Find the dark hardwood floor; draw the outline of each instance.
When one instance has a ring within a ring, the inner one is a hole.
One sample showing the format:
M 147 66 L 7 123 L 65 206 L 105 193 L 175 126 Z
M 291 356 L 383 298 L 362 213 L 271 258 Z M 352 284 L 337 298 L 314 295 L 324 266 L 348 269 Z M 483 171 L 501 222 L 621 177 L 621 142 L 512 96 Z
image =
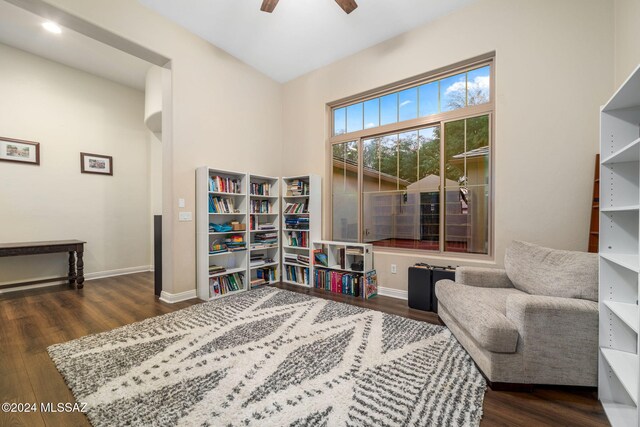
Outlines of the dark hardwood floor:
M 41 413 L 39 403 L 74 402 L 74 398 L 46 352 L 48 346 L 90 334 L 106 331 L 120 326 L 177 310 L 200 302 L 195 300 L 174 304 L 167 304 L 157 300 L 153 294 L 153 273 L 141 273 L 86 282 L 84 290 L 76 291 L 64 286 L 59 286 L 0 295 L 0 402 L 38 403 L 37 413 L 0 413 L 0 426 L 89 426 L 86 416 L 78 413 Z M 484 402 L 483 426 L 593 426 L 609 425 L 595 392 L 555 387 L 539 387 L 533 393 L 487 391 Z M 432 323 L 440 323 L 434 314 L 407 308 L 406 301 L 385 297 L 377 297 L 367 301 L 289 285 L 278 285 L 278 287 L 334 300 L 356 304 L 368 308 Z

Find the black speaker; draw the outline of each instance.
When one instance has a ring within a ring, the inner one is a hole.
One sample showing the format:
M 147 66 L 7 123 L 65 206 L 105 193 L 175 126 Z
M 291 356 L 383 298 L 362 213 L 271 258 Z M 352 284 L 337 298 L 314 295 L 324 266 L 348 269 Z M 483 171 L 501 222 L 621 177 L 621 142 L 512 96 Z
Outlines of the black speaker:
M 408 279 L 409 277 L 408 290 L 408 304 L 410 308 L 419 309 L 419 310 L 437 312 L 437 298 L 435 292 L 435 285 L 439 280 L 448 279 L 455 280 L 455 269 L 451 267 L 441 267 L 426 265 L 418 265 L 409 268 Z
M 431 269 L 427 267 L 410 267 L 408 274 L 408 304 L 410 308 L 427 311 L 430 311 L 432 306 L 431 302 L 432 296 L 430 288 L 431 278 Z

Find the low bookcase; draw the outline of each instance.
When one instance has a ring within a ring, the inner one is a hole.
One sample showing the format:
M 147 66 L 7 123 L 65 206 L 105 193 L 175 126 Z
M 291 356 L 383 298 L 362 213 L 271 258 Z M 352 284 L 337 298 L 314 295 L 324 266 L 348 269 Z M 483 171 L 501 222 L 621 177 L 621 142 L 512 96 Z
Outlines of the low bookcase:
M 335 293 L 350 295 L 367 299 L 377 295 L 377 276 L 373 264 L 373 245 L 356 243 L 318 240 L 313 242 L 312 260 L 313 264 L 313 287 Z

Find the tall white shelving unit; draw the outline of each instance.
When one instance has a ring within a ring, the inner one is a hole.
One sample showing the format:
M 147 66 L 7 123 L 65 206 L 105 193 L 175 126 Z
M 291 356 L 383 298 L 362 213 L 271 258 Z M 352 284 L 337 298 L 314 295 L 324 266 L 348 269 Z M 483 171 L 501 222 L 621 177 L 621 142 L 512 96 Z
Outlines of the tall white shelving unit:
M 599 397 L 610 421 L 613 426 L 639 426 L 638 402 L 640 370 L 639 347 L 640 313 L 638 308 L 640 261 L 639 249 L 640 173 L 640 67 L 638 67 L 601 110 L 600 230 L 599 327 Z
M 284 282 L 308 287 L 312 286 L 313 276 L 312 253 L 312 242 L 321 239 L 322 204 L 321 199 L 321 178 L 317 175 L 300 176 L 286 177 L 282 178 L 282 232 L 281 237 L 283 253 L 282 280 Z M 287 224 L 287 219 L 293 220 L 308 219 L 308 229 L 295 228 L 291 224 Z M 299 255 L 308 259 L 306 263 L 302 260 L 292 260 Z M 299 186 L 299 191 L 294 189 Z
M 259 279 L 258 275 L 263 274 L 266 269 L 273 271 L 273 277 L 265 277 L 265 283 L 261 283 L 257 286 L 279 282 L 281 270 L 280 265 L 280 205 L 279 201 L 280 179 L 275 177 L 260 176 L 249 174 L 249 181 L 249 233 L 250 251 L 249 272 L 250 284 Z M 270 239 L 272 234 L 274 238 Z
M 246 290 L 248 285 L 247 275 L 248 265 L 248 250 L 228 251 L 216 253 L 210 253 L 211 246 L 217 242 L 223 242 L 226 238 L 236 235 L 242 236 L 245 243 L 249 241 L 247 237 L 247 218 L 248 202 L 247 189 L 248 177 L 246 173 L 236 172 L 214 169 L 205 166 L 196 169 L 196 229 L 197 259 L 197 293 L 199 298 L 206 301 Z M 234 275 L 243 279 L 236 290 L 216 295 L 210 291 L 210 283 L 212 279 L 223 280 L 224 276 Z M 235 180 L 238 184 L 237 192 L 225 191 L 213 191 L 210 187 L 210 177 L 220 177 L 224 179 Z M 217 231 L 210 229 L 210 224 L 225 224 L 235 221 L 241 224 L 245 224 L 245 230 Z M 232 202 L 232 208 L 227 202 L 228 212 L 211 212 L 210 207 L 210 198 Z M 210 274 L 210 265 L 216 265 L 224 267 L 227 271 Z

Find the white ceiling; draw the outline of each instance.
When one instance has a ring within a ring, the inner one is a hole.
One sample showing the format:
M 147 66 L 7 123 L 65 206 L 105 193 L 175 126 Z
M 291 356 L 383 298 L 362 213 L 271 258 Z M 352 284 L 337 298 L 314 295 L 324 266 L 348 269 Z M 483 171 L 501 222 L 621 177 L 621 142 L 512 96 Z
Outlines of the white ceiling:
M 146 73 L 151 64 L 145 61 L 66 28 L 62 28 L 62 34 L 53 34 L 45 30 L 41 25 L 45 20 L 39 16 L 4 1 L 0 0 L 0 42 L 48 59 L 110 80 L 140 90 L 144 90 Z
M 261 0 L 137 0 L 278 81 L 285 82 L 426 23 L 476 0 L 357 0 L 359 7 L 347 16 L 334 0 L 280 0 L 274 12 L 270 14 L 260 11 Z

